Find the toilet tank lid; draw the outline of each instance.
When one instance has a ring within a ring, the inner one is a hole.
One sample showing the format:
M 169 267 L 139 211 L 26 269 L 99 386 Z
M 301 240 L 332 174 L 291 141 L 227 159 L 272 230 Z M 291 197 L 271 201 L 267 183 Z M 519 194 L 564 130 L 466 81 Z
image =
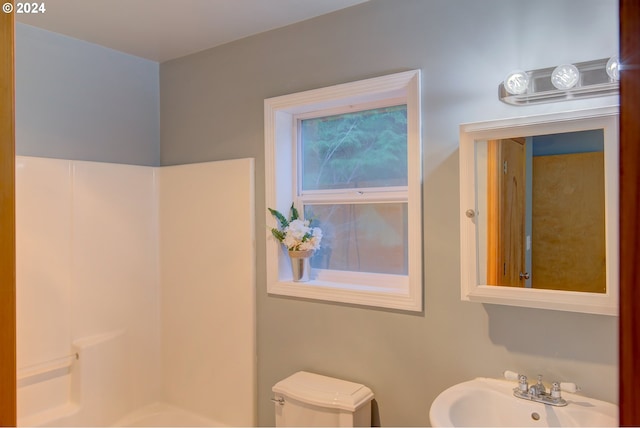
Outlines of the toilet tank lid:
M 373 392 L 367 387 L 363 385 L 343 380 L 303 371 L 300 371 L 277 383 L 273 386 L 272 391 L 287 397 L 309 404 L 323 407 L 340 409 L 350 411 L 355 411 L 369 401 L 373 399 Z

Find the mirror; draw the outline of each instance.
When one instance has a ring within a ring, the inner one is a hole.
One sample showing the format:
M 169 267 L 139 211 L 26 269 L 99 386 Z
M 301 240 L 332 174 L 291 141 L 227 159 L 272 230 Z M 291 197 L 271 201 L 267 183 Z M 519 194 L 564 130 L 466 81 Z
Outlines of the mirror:
M 617 253 L 618 249 L 618 109 L 613 107 L 460 125 L 461 229 L 461 296 L 463 300 L 610 315 L 617 315 L 618 291 Z

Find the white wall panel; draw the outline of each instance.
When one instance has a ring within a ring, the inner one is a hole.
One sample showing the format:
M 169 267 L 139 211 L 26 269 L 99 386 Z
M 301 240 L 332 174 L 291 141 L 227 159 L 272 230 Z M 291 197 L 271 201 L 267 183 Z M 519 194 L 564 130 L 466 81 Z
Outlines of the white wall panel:
M 72 293 L 74 313 L 71 334 L 77 339 L 117 329 L 127 329 L 129 372 L 125 374 L 130 380 L 129 399 L 133 407 L 144 404 L 158 392 L 159 360 L 156 356 L 159 350 L 159 305 L 157 269 L 157 238 L 156 199 L 153 168 L 118 164 L 75 161 L 73 167 Z
M 17 357 L 19 369 L 41 363 L 70 354 L 71 350 L 71 328 L 70 275 L 71 185 L 70 162 L 66 160 L 50 159 L 17 156 L 16 161 L 16 218 L 17 292 Z
M 255 299 L 254 188 L 253 159 L 241 159 L 161 168 L 160 174 L 160 258 L 162 293 L 162 331 L 164 394 L 170 402 L 231 426 L 256 426 L 255 381 Z

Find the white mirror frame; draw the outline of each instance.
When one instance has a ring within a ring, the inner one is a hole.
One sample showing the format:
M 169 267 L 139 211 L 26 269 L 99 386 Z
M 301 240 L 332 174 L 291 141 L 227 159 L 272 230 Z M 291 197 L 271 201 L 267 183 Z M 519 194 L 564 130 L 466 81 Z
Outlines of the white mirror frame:
M 618 106 L 600 108 L 465 124 L 460 125 L 460 185 L 461 267 L 461 300 L 467 301 L 608 315 L 618 316 L 619 248 L 618 228 L 619 218 L 619 191 Z M 467 211 L 472 209 L 474 214 L 478 212 L 475 176 L 475 142 L 514 137 L 552 134 L 578 131 L 591 129 L 604 129 L 606 263 L 606 293 L 591 293 L 498 286 L 478 283 L 477 221 L 474 215 L 468 216 Z

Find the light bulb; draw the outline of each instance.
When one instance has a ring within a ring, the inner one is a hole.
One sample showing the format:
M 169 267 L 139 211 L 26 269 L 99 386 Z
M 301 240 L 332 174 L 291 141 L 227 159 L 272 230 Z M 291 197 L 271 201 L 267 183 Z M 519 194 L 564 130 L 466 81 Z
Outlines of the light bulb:
M 617 81 L 619 80 L 620 76 L 620 70 L 619 57 L 616 55 L 611 57 L 608 61 L 606 65 L 606 71 L 608 75 L 612 80 Z
M 551 77 L 551 81 L 554 87 L 561 90 L 566 90 L 570 89 L 575 86 L 578 82 L 580 73 L 576 66 L 569 64 L 565 64 L 557 67 L 553 70 Z
M 527 91 L 530 79 L 528 74 L 524 71 L 519 70 L 509 73 L 504 80 L 503 83 L 505 89 L 509 94 L 516 95 L 524 94 Z

